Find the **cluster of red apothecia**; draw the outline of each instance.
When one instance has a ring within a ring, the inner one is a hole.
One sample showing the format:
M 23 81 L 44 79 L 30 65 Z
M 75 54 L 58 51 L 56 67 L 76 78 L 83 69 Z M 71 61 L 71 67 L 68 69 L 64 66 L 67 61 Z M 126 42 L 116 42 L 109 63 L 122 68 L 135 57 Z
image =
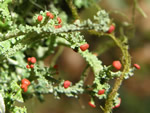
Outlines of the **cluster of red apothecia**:
M 72 83 L 68 80 L 64 81 L 64 85 L 63 83 L 64 87 L 64 88 L 68 88 L 71 84 Z M 102 90 L 99 90 L 97 94 L 100 95 L 104 94 L 105 93 L 105 89 L 100 89 Z
M 99 95 L 103 95 L 105 93 L 105 89 L 101 89 L 99 90 L 98 90 L 97 94 Z M 96 106 L 94 102 L 93 101 L 89 101 L 88 103 L 91 107 L 95 108 Z
M 24 78 L 24 79 L 21 80 L 21 88 L 25 91 L 23 92 L 27 92 L 28 88 L 29 84 L 30 86 L 30 81 L 29 80 Z
M 121 102 L 121 98 L 118 98 L 119 102 L 118 104 L 113 107 L 112 108 L 112 109 L 117 108 L 120 106 Z M 88 103 L 91 107 L 95 108 L 96 106 L 93 101 L 91 101 Z
M 25 93 L 26 91 L 27 93 L 28 87 L 30 85 L 30 81 L 27 79 L 25 78 L 21 80 L 21 87 Z M 32 70 L 34 67 L 35 62 L 36 64 L 36 58 L 34 57 L 30 57 L 26 60 L 28 61 L 28 65 L 26 65 L 26 68 L 29 69 L 31 68 Z
M 61 28 L 63 26 L 61 25 L 62 21 L 61 18 L 57 17 L 58 25 L 53 26 L 55 27 L 55 29 Z M 80 46 L 80 49 L 83 51 L 87 50 L 89 48 L 89 44 L 84 44 Z M 54 15 L 52 13 L 48 12 L 46 12 L 46 17 L 50 18 L 51 19 L 55 18 L 54 17 Z M 115 30 L 115 26 L 113 25 L 111 25 L 108 31 L 107 32 L 107 33 L 111 33 Z M 40 23 L 43 19 L 43 16 L 41 15 L 40 14 L 37 18 L 37 19 Z
M 120 106 L 121 102 L 121 98 L 118 98 L 119 102 L 118 104 L 113 107 L 112 108 L 112 109 L 117 108 Z M 87 103 L 92 107 L 95 108 L 96 106 L 93 101 L 91 101 Z
M 69 87 L 71 84 L 72 83 L 68 80 L 64 81 L 64 84 L 63 85 L 65 89 Z M 104 94 L 105 93 L 105 89 L 101 89 L 99 90 L 98 90 L 97 94 L 100 95 Z M 93 103 L 95 102 L 90 101 L 88 104 L 92 107 L 95 108 L 97 106 Z
M 28 65 L 26 65 L 26 68 L 29 69 L 31 68 L 32 70 L 34 67 L 35 62 L 36 64 L 36 58 L 34 57 L 30 57 L 26 60 L 28 61 Z
M 122 66 L 121 62 L 119 61 L 113 61 L 112 65 L 115 69 L 120 70 Z M 91 107 L 95 108 L 96 106 L 93 101 L 91 101 L 88 103 Z M 117 98 L 119 99 L 119 103 L 113 107 L 114 108 L 112 109 L 117 108 L 120 106 L 121 102 L 121 98 Z M 101 90 L 99 90 L 98 93 L 99 95 L 104 94 L 105 90 L 103 89 Z M 140 69 L 140 66 L 138 64 L 134 64 L 134 66 L 136 69 Z
M 122 67 L 122 65 L 120 61 L 113 61 L 112 65 L 115 69 L 120 70 Z M 105 93 L 105 89 L 102 89 L 98 91 L 98 95 L 101 95 Z M 91 101 L 88 103 L 91 107 L 95 108 L 96 106 L 93 101 Z M 114 108 L 112 109 L 117 108 L 120 106 L 121 102 L 121 98 L 117 98 L 119 99 L 119 103 L 113 107 Z M 134 66 L 136 69 L 140 69 L 140 66 L 138 64 L 134 64 Z
M 115 69 L 120 70 L 122 66 L 121 62 L 117 60 L 115 61 L 113 61 L 112 65 Z M 141 67 L 137 64 L 134 64 L 134 67 L 139 70 L 140 68 Z
M 119 102 L 118 104 L 113 107 L 112 108 L 112 109 L 117 108 L 120 106 L 121 102 L 121 98 L 118 98 Z M 92 101 L 91 101 L 87 103 L 89 104 L 89 105 L 94 108 L 96 107 L 95 103 Z M 104 94 L 105 90 L 103 89 L 104 90 L 99 90 L 98 93 L 99 95 Z
M 53 26 L 55 27 L 55 29 L 61 28 L 63 26 L 61 25 L 62 21 L 61 18 L 57 17 L 58 25 Z M 48 12 L 46 12 L 46 17 L 52 19 L 54 18 L 54 15 L 52 13 Z M 43 19 L 43 16 L 41 15 L 40 14 L 37 18 L 37 19 L 40 23 Z

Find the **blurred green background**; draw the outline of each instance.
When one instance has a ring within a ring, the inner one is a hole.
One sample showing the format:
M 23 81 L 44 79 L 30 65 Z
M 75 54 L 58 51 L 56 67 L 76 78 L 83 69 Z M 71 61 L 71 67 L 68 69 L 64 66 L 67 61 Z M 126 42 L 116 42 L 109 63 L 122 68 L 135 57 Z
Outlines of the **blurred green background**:
M 150 69 L 149 71 L 150 65 L 150 8 L 150 0 L 139 0 L 138 3 L 140 7 L 144 10 L 148 17 L 144 18 L 141 14 L 135 11 L 135 27 L 135 31 L 131 28 L 124 27 L 126 30 L 126 34 L 128 34 L 129 38 L 130 53 L 132 57 L 132 62 L 137 63 L 141 66 L 141 70 L 137 70 L 134 75 L 134 76 L 129 79 L 125 80 L 119 91 L 120 93 L 120 97 L 122 98 L 122 102 L 120 107 L 113 110 L 114 113 L 150 113 Z M 53 95 L 44 95 L 45 101 L 41 103 L 36 97 L 26 101 L 25 105 L 27 106 L 29 113 L 92 113 L 90 112 L 97 113 L 103 113 L 99 106 L 100 103 L 104 103 L 97 100 L 96 102 L 97 108 L 92 108 L 87 104 L 90 98 L 86 95 L 80 95 L 80 99 L 68 98 L 64 96 L 61 100 L 54 99 Z M 82 57 L 79 54 L 68 48 L 64 48 L 64 50 L 62 54 L 59 58 L 57 62 L 59 66 L 59 76 L 63 76 L 64 78 L 69 80 L 74 83 L 78 81 L 83 70 L 86 65 L 86 63 Z M 116 24 L 116 35 L 118 34 L 117 32 L 120 28 L 120 26 L 128 24 L 128 23 L 132 17 L 133 0 L 101 0 L 97 5 L 109 12 L 111 17 Z M 90 45 L 90 51 L 102 53 L 97 57 L 102 60 L 104 65 L 111 65 L 112 61 L 120 58 L 121 54 L 119 50 L 116 46 L 110 46 L 110 48 L 103 51 L 103 47 L 104 48 L 108 47 L 104 45 L 109 39 L 102 37 L 98 37 L 94 35 L 90 35 L 88 32 L 83 32 L 87 40 Z M 84 19 L 91 18 L 97 11 L 96 7 L 92 5 L 88 9 L 79 9 L 79 14 L 83 20 Z M 92 84 L 93 75 L 91 70 L 85 84 Z M 50 64 L 46 64 L 46 62 L 50 62 L 52 58 L 52 55 L 45 59 L 45 66 Z M 125 13 L 123 17 L 119 12 Z

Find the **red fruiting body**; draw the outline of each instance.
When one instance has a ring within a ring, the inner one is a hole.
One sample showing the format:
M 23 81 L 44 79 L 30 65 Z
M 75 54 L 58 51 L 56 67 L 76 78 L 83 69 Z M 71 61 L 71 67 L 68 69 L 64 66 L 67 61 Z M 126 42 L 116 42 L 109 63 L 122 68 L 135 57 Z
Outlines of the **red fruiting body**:
M 34 64 L 35 62 L 36 64 L 36 58 L 35 57 L 31 57 L 31 61 L 30 62 Z
M 26 65 L 26 68 L 29 69 L 31 67 L 28 65 Z
M 63 26 L 60 24 L 59 23 L 58 28 L 61 28 Z
M 96 107 L 96 105 L 90 101 L 91 102 L 88 102 L 89 105 L 94 108 Z
M 25 91 L 23 92 L 27 92 L 28 88 L 29 84 L 30 86 L 30 81 L 26 79 L 22 79 L 21 82 L 22 83 L 21 88 Z
M 33 63 L 32 65 L 31 63 L 30 68 L 32 68 L 33 70 L 34 66 Z
M 57 17 L 57 20 L 59 24 L 62 22 L 61 18 Z
M 27 60 L 29 63 L 31 60 L 30 56 Z
M 54 17 L 54 15 L 52 14 L 49 16 L 52 20 Z
M 63 82 L 65 83 L 63 84 L 64 86 L 64 88 L 68 88 L 71 84 L 71 82 L 67 80 Z
M 43 17 L 42 15 L 39 15 L 37 19 L 38 21 L 42 21 Z
M 87 50 L 89 48 L 89 44 L 84 44 L 80 46 L 80 49 L 83 51 Z
M 108 31 L 107 32 L 107 33 L 111 33 L 115 30 L 115 26 L 113 25 L 111 25 Z
M 118 108 L 120 106 L 121 102 L 121 98 L 117 98 L 119 99 L 119 103 L 115 106 L 114 105 L 113 110 L 114 108 Z
M 100 90 L 98 91 L 98 95 L 101 95 L 105 93 L 105 89 Z
M 50 16 L 50 12 L 46 12 L 46 16 L 49 17 Z
M 119 99 L 119 103 L 114 107 L 118 108 L 120 106 L 121 102 L 121 98 L 117 98 Z
M 53 26 L 56 28 L 54 29 L 58 29 L 58 25 Z
M 114 65 L 112 66 L 118 70 L 120 70 L 122 66 L 120 62 L 121 61 L 113 61 L 112 65 Z
M 61 28 L 63 26 L 61 24 L 53 26 L 55 27 L 55 29 Z
M 29 86 L 30 85 L 30 81 L 27 79 L 23 79 L 22 78 L 21 83 L 26 85 Z
M 23 89 L 25 93 L 26 91 L 27 93 L 28 88 L 26 87 Z
M 22 84 L 21 87 L 23 89 L 28 86 L 26 84 Z
M 51 18 L 52 20 L 54 18 L 53 14 L 49 12 L 48 13 L 47 11 L 46 16 Z
M 138 64 L 134 64 L 134 66 L 136 69 L 140 69 L 140 66 Z
M 22 84 L 21 87 L 24 91 L 25 92 L 27 92 L 27 85 L 26 84 Z

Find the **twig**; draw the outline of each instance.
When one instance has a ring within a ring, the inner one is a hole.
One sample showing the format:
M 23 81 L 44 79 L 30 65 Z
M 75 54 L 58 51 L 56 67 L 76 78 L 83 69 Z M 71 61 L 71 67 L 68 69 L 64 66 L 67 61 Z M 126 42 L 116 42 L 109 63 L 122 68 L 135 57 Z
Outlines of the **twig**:
M 75 19 L 80 19 L 79 15 L 78 15 L 76 7 L 73 5 L 73 0 L 66 0 L 66 1 L 68 5 L 71 10 L 72 14 Z
M 105 106 L 104 113 L 110 113 L 112 110 L 113 104 L 113 100 L 117 93 L 124 79 L 125 73 L 129 72 L 129 69 L 131 64 L 131 60 L 130 56 L 128 52 L 128 48 L 122 43 L 113 35 L 106 35 L 112 38 L 116 44 L 121 50 L 122 54 L 122 61 L 124 68 L 121 76 L 116 79 L 114 85 L 113 89 L 112 90 L 108 96 L 108 98 L 105 103 Z

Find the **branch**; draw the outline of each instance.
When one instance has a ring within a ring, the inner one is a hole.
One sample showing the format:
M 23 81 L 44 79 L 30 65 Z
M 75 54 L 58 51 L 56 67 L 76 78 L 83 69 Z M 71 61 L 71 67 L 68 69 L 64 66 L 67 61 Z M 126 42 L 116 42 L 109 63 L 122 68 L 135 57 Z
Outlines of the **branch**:
M 114 84 L 114 86 L 110 94 L 108 95 L 108 99 L 106 101 L 105 106 L 104 113 L 110 113 L 112 109 L 113 105 L 113 100 L 117 93 L 124 79 L 125 73 L 128 73 L 130 68 L 131 63 L 131 59 L 129 54 L 128 51 L 128 47 L 127 47 L 122 43 L 113 35 L 107 35 L 112 38 L 116 44 L 121 50 L 122 54 L 122 61 L 124 68 L 121 76 L 117 78 Z
M 72 14 L 75 19 L 80 19 L 80 17 L 79 16 L 76 8 L 73 4 L 73 0 L 66 0 L 66 1 L 68 5 L 71 10 Z

